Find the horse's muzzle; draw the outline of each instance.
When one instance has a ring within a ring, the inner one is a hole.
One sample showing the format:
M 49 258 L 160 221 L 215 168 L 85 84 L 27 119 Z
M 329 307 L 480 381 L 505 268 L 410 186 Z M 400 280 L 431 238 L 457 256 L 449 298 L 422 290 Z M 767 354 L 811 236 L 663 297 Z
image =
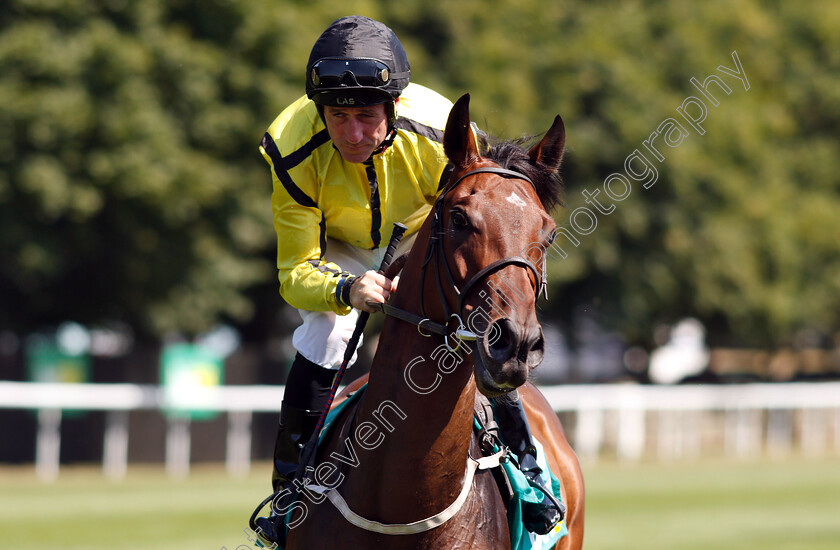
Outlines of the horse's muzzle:
M 519 325 L 506 318 L 500 318 L 491 322 L 478 344 L 480 359 L 484 372 L 482 377 L 485 383 L 492 383 L 493 389 L 505 392 L 510 391 L 524 384 L 531 370 L 543 361 L 545 343 L 540 324 Z

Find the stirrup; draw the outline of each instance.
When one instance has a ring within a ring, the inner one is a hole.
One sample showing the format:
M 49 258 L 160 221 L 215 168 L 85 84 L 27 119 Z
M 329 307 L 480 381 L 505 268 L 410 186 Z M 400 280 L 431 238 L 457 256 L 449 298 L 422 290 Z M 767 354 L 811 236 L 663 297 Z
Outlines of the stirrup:
M 543 497 L 539 503 L 522 502 L 523 524 L 528 531 L 541 535 L 547 534 L 565 518 L 566 508 L 543 484 L 537 473 L 527 472 L 525 477 L 531 487 L 541 493 Z
M 292 497 L 295 491 L 290 491 L 292 479 L 299 465 L 301 448 L 309 439 L 320 415 L 320 411 L 302 409 L 288 405 L 284 402 L 281 409 L 281 419 L 275 443 L 272 478 L 273 493 L 264 499 L 253 512 L 249 520 L 249 526 L 264 547 L 271 548 L 285 545 L 286 532 L 285 519 L 275 511 L 289 508 L 282 503 L 291 504 L 287 499 Z M 257 516 L 269 503 L 271 511 L 267 516 Z M 281 503 L 274 502 L 285 492 L 289 493 Z
M 283 526 L 277 524 L 279 520 L 279 516 L 274 513 L 273 501 L 281 491 L 277 491 L 264 499 L 254 510 L 249 520 L 249 526 L 256 536 L 258 541 L 259 546 L 270 549 L 285 546 L 285 529 L 279 529 Z M 271 504 L 271 513 L 267 516 L 256 516 L 267 504 Z

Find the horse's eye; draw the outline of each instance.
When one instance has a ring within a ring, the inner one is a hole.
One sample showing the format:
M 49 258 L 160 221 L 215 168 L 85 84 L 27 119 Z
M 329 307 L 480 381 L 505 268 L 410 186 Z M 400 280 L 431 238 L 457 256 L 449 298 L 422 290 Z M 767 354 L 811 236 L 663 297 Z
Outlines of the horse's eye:
M 451 213 L 451 220 L 454 226 L 461 228 L 465 228 L 469 225 L 469 221 L 465 214 L 459 210 L 453 210 Z

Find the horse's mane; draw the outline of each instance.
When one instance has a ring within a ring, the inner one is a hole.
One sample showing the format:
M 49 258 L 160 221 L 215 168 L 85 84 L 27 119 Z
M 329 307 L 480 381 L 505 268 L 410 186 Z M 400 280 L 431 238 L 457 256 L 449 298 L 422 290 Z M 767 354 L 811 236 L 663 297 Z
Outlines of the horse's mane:
M 562 179 L 558 170 L 552 170 L 539 164 L 535 165 L 531 163 L 528 153 L 527 143 L 534 141 L 534 137 L 525 137 L 507 140 L 500 140 L 493 137 L 488 137 L 489 147 L 483 156 L 493 161 L 502 167 L 522 173 L 532 180 L 536 188 L 538 196 L 547 212 L 551 212 L 555 207 L 564 205 L 562 195 L 564 187 Z

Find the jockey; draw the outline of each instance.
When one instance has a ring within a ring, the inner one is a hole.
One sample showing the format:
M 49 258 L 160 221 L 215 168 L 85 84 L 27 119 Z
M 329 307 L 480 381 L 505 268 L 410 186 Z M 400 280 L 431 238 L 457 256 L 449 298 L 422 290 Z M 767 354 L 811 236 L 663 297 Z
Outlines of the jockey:
M 288 374 L 274 454 L 273 488 L 277 491 L 289 484 L 300 460 L 299 452 L 312 435 L 360 311 L 376 312 L 366 301 L 384 302 L 397 285 L 376 271 L 388 243 L 394 221 L 408 226 L 398 253 L 408 250 L 449 176 L 448 160 L 443 149 L 443 131 L 452 104 L 436 92 L 409 81 L 410 65 L 401 43 L 390 27 L 366 17 L 352 16 L 334 21 L 315 42 L 306 67 L 306 94 L 280 113 L 261 140 L 260 151 L 270 166 L 273 180 L 272 209 L 278 240 L 277 262 L 281 296 L 299 312 L 302 322 L 292 335 L 296 354 Z M 281 543 L 284 531 L 274 515 L 257 519 L 263 539 Z M 556 523 L 555 510 L 547 505 L 535 511 L 535 524 L 547 531 Z M 521 405 L 512 414 L 519 439 L 530 445 L 530 435 Z

